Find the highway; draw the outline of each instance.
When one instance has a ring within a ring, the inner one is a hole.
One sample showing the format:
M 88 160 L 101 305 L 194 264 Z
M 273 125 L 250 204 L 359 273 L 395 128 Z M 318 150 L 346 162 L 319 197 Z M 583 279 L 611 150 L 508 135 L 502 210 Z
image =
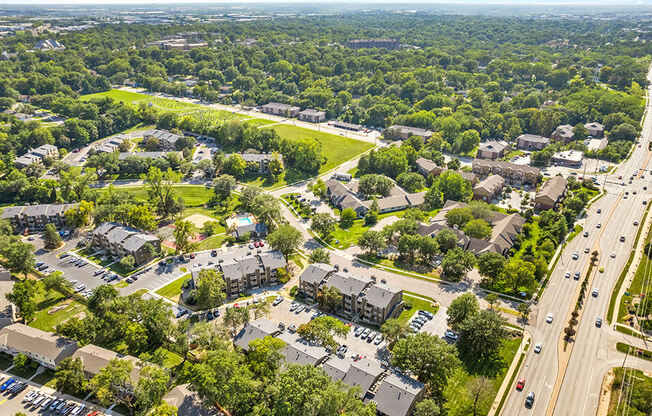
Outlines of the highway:
M 528 329 L 532 335 L 534 344 L 542 342 L 544 347 L 538 355 L 530 348 L 517 378 L 526 378 L 526 388 L 520 393 L 512 385 L 502 415 L 596 415 L 603 376 L 612 366 L 621 364 L 625 355 L 615 352 L 616 340 L 633 342 L 637 340 L 614 331 L 607 323 L 606 317 L 611 292 L 632 250 L 638 227 L 633 225 L 636 220 L 641 227 L 645 206 L 643 202 L 652 196 L 652 175 L 648 169 L 650 154 L 648 144 L 652 137 L 652 117 L 648 100 L 648 110 L 641 138 L 632 155 L 609 175 L 601 176 L 606 194 L 588 209 L 586 217 L 580 222 L 589 236 L 579 235 L 568 244 L 550 279 L 549 284 L 534 311 Z M 600 252 L 599 260 L 591 275 L 579 324 L 570 355 L 561 340 L 577 298 L 579 288 L 589 268 L 590 253 L 583 253 L 586 247 Z M 525 396 L 532 390 L 536 396 L 534 405 L 529 409 L 524 406 Z M 566 271 L 573 273 L 580 270 L 581 280 L 565 277 Z M 644 179 L 637 177 L 629 184 L 629 176 L 640 174 L 640 169 L 646 169 Z M 652 371 L 652 363 L 636 360 L 637 364 Z M 546 316 L 551 312 L 555 315 L 552 324 L 546 323 Z M 595 324 L 599 316 L 605 323 L 600 328 Z M 574 250 L 580 253 L 578 260 L 571 260 Z M 594 287 L 599 290 L 597 297 L 591 294 Z M 602 265 L 605 269 L 603 274 L 597 271 Z M 652 69 L 647 77 L 652 81 Z M 625 242 L 619 241 L 624 234 Z M 627 185 L 621 186 L 623 180 Z

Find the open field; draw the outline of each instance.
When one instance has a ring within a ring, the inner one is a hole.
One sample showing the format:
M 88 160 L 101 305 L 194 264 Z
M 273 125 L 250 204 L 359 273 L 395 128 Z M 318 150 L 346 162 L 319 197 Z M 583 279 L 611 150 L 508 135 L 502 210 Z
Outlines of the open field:
M 193 207 L 202 206 L 209 201 L 209 200 L 213 195 L 213 190 L 214 189 L 199 185 L 193 185 L 189 186 L 175 186 L 175 195 L 183 199 L 187 207 Z M 142 187 L 121 187 L 119 188 L 133 195 L 138 201 L 147 201 L 148 197 L 147 190 Z M 99 192 L 106 192 L 106 188 L 100 188 Z
M 109 97 L 121 102 L 128 103 L 132 103 L 133 101 L 145 99 L 153 99 L 153 97 L 143 94 L 127 91 L 113 89 L 108 91 L 97 93 L 84 95 L 80 97 L 83 100 L 89 100 L 95 98 Z
M 323 156 L 326 158 L 326 163 L 322 165 L 319 172 L 322 173 L 328 171 L 373 147 L 373 145 L 369 143 L 332 134 L 286 124 L 280 124 L 266 128 L 271 128 L 277 131 L 280 136 L 290 139 L 296 140 L 304 138 L 314 139 L 320 142 Z
M 184 112 L 182 116 L 189 116 L 198 122 L 206 123 L 211 124 L 219 124 L 228 121 L 238 119 L 244 119 L 249 118 L 244 115 L 222 110 L 216 109 L 211 109 L 199 107 L 198 109 L 193 108 L 194 111 Z

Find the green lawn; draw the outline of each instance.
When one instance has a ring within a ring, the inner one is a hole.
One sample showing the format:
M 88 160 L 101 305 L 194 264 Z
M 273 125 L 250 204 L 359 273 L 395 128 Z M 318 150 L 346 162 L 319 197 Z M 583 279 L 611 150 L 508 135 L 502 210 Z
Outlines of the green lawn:
M 184 282 L 192 275 L 187 274 L 177 279 L 165 286 L 157 290 L 155 293 L 159 295 L 169 299 L 177 303 L 179 297 L 181 293 L 181 289 Z
M 249 185 L 253 185 L 261 187 L 265 189 L 272 189 L 277 188 L 300 181 L 304 180 L 312 176 L 310 174 L 290 168 L 286 170 L 276 177 L 276 182 L 272 181 L 269 175 L 265 174 L 246 174 L 240 182 L 246 183 Z
M 113 286 L 116 288 L 123 288 L 129 286 L 129 285 L 130 284 L 125 281 L 120 281 Z
M 35 383 L 52 388 L 55 388 L 55 371 L 48 369 L 43 372 L 35 376 L 32 380 Z
M 435 303 L 434 299 L 418 294 L 419 298 L 415 297 L 408 294 L 404 291 L 403 300 L 412 304 L 412 309 L 404 309 L 401 313 L 398 318 L 400 322 L 406 323 L 416 314 L 418 310 L 422 310 L 430 312 L 436 314 L 439 308 L 439 306 Z M 430 299 L 429 301 L 421 299 L 420 298 L 426 298 Z
M 258 118 L 252 118 L 254 119 L 250 119 L 246 120 L 246 123 L 251 124 L 258 126 L 263 126 L 277 123 L 277 122 L 270 120 Z
M 213 195 L 213 189 L 209 187 L 194 185 L 189 186 L 175 186 L 174 188 L 176 196 L 183 198 L 184 201 L 187 207 L 196 207 L 205 205 Z M 121 187 L 121 189 L 133 195 L 138 200 L 144 202 L 148 200 L 147 190 L 142 187 Z M 106 192 L 108 188 L 100 188 L 99 192 Z
M 31 322 L 29 326 L 49 332 L 54 332 L 57 325 L 75 316 L 86 312 L 86 307 L 82 304 L 76 301 L 67 300 L 60 295 L 62 300 L 48 307 L 39 310 L 35 315 L 35 319 Z M 63 306 L 66 305 L 65 307 L 49 315 L 48 311 L 54 307 Z M 46 304 L 50 304 L 47 301 Z
M 372 143 L 369 143 L 332 134 L 295 126 L 288 124 L 281 124 L 268 127 L 277 131 L 283 137 L 294 140 L 304 138 L 315 139 L 321 143 L 322 153 L 326 159 L 326 163 L 322 166 L 319 172 L 322 173 L 328 171 L 373 147 Z
M 12 374 L 22 378 L 27 379 L 31 378 L 35 373 L 39 365 L 37 363 L 28 361 L 28 364 L 24 367 L 20 369 L 14 368 L 8 371 Z
M 12 365 L 13 365 L 12 357 L 7 354 L 3 353 L 0 353 L 0 370 L 4 371 Z
M 127 103 L 131 103 L 134 101 L 144 99 L 153 99 L 153 97 L 144 94 L 114 89 L 104 92 L 84 95 L 80 97 L 83 100 L 89 100 L 94 98 L 109 97 L 121 102 Z
M 148 292 L 148 290 L 143 288 L 144 289 L 140 289 L 133 293 L 132 295 L 135 295 L 136 297 L 140 297 L 146 293 Z
M 616 346 L 618 351 L 625 354 L 629 354 L 630 353 L 643 359 L 650 361 L 652 361 L 652 351 L 645 350 L 643 349 L 639 349 L 628 344 L 620 342 L 617 342 Z
M 649 276 L 650 271 L 647 269 L 652 267 L 652 259 L 644 254 L 637 268 L 636 273 L 629 286 L 621 298 L 621 300 L 618 311 L 618 322 L 625 322 L 623 318 L 628 315 L 628 306 L 631 305 L 634 295 L 638 295 L 642 292 L 645 281 Z M 648 233 L 648 237 L 646 241 L 646 244 L 652 240 L 652 233 Z M 614 289 L 618 291 L 618 288 Z
M 201 251 L 204 250 L 210 250 L 220 248 L 223 244 L 227 237 L 227 234 L 222 234 L 218 235 L 215 235 L 207 238 L 198 243 L 197 250 Z

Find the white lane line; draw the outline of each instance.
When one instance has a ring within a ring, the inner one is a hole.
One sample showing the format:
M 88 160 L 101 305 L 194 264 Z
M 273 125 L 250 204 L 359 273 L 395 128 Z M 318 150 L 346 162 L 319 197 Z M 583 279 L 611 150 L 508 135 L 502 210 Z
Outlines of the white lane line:
M 585 395 L 585 400 L 583 405 L 581 414 L 585 414 L 584 411 L 586 407 L 586 405 L 588 401 L 589 393 L 591 385 L 591 381 L 595 370 L 595 367 L 592 367 L 590 375 L 588 380 L 587 387 L 587 391 Z

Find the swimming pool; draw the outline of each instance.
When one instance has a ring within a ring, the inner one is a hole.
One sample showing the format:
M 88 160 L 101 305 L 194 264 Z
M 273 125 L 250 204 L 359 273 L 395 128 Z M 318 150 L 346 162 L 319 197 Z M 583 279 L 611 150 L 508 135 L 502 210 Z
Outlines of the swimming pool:
M 244 226 L 253 224 L 253 222 L 251 218 L 249 217 L 241 217 L 243 218 L 238 218 L 237 221 L 238 226 Z

